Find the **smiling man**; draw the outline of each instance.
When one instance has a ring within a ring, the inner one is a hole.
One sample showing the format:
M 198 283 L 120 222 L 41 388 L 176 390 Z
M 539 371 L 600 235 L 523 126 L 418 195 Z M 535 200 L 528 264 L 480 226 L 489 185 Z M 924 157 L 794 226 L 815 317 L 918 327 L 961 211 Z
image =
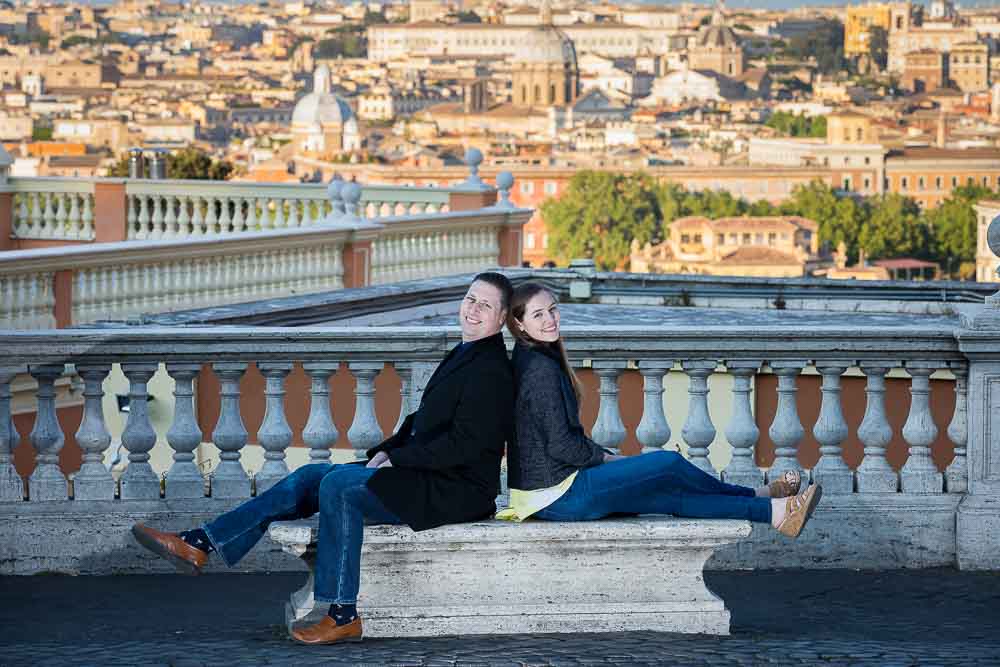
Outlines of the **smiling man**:
M 514 384 L 502 332 L 513 287 L 503 274 L 489 272 L 476 275 L 458 310 L 463 341 L 448 353 L 426 385 L 419 408 L 405 418 L 397 432 L 369 452 L 367 465 L 314 464 L 303 466 L 266 491 L 202 527 L 177 534 L 162 532 L 137 523 L 132 532 L 141 545 L 167 559 L 185 573 L 198 573 L 213 551 L 227 564 L 234 567 L 275 521 L 320 515 L 314 590 L 316 603 L 330 603 L 329 615 L 317 624 L 293 631 L 293 638 L 304 644 L 329 644 L 362 639 L 362 622 L 356 611 L 364 524 L 406 524 L 416 531 L 488 518 L 494 513 L 499 486 L 500 461 L 513 429 Z

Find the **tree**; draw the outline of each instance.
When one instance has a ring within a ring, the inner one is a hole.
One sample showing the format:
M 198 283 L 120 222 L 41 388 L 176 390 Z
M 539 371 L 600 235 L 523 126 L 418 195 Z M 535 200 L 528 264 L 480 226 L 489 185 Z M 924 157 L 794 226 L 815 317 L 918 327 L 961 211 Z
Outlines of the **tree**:
M 53 134 L 53 128 L 50 126 L 34 126 L 32 132 L 32 139 L 35 141 L 48 141 L 52 140 Z
M 888 60 L 888 34 L 886 30 L 880 26 L 873 26 L 869 32 L 869 49 L 868 54 L 872 62 L 876 65 L 878 70 L 882 71 L 886 68 Z
M 227 180 L 234 170 L 232 163 L 225 161 L 215 160 L 199 149 L 192 147 L 187 147 L 174 153 L 168 154 L 166 176 L 170 179 L 209 180 Z M 108 177 L 129 177 L 129 156 L 125 153 L 108 171 Z
M 818 236 L 820 244 L 828 250 L 837 247 L 842 241 L 847 247 L 848 261 L 855 262 L 858 256 L 858 241 L 863 223 L 869 213 L 867 205 L 849 196 L 838 197 L 830 186 L 819 180 L 815 180 L 807 185 L 800 185 L 794 189 L 790 198 L 780 206 L 780 211 L 786 215 L 795 215 L 814 220 L 818 225 Z
M 481 17 L 474 11 L 459 11 L 454 16 L 458 23 L 481 23 L 482 21 Z
M 932 256 L 932 236 L 926 222 L 920 215 L 920 210 L 915 200 L 895 193 L 870 197 L 871 212 L 859 235 L 859 245 L 871 259 L 881 258 L 910 257 L 927 258 Z
M 592 258 L 601 270 L 613 270 L 626 264 L 633 238 L 641 243 L 659 242 L 661 215 L 653 180 L 646 174 L 621 174 L 586 170 L 575 173 L 567 189 L 559 199 L 547 199 L 540 207 L 549 231 L 550 246 L 554 255 L 564 261 L 576 258 Z
M 979 200 L 994 195 L 991 191 L 981 186 L 967 185 L 955 189 L 950 196 L 934 208 L 924 212 L 923 217 L 934 238 L 933 259 L 942 265 L 946 273 L 950 275 L 964 264 L 974 263 L 977 243 L 977 220 L 974 206 Z
M 811 57 L 815 59 L 820 72 L 826 74 L 834 73 L 847 67 L 843 52 L 844 36 L 844 25 L 836 20 L 828 19 L 822 21 L 817 28 L 807 33 L 795 36 L 790 39 L 785 50 L 785 56 L 801 60 L 805 60 Z

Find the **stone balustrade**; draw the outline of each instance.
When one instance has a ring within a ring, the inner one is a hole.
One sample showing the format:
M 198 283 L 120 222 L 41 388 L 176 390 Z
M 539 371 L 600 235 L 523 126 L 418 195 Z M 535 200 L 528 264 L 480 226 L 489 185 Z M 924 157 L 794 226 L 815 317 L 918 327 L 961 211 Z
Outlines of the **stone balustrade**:
M 970 442 L 969 433 L 986 415 L 967 395 L 972 359 L 962 352 L 954 331 L 932 327 L 906 331 L 877 327 L 812 328 L 764 327 L 661 328 L 586 326 L 566 330 L 570 360 L 599 377 L 600 404 L 591 434 L 598 443 L 615 451 L 627 434 L 620 409 L 622 378 L 629 373 L 641 377 L 643 413 L 634 432 L 644 451 L 656 451 L 678 434 L 692 463 L 730 482 L 757 487 L 793 468 L 825 486 L 825 501 L 800 549 L 802 564 L 862 567 L 923 566 L 955 562 L 955 510 L 971 488 L 967 450 L 981 453 L 984 443 Z M 11 462 L 20 437 L 11 427 L 0 431 L 0 498 L 8 509 L 57 503 L 58 512 L 86 511 L 80 499 L 104 499 L 110 503 L 103 511 L 155 513 L 169 501 L 186 499 L 193 511 L 217 511 L 217 502 L 248 498 L 288 472 L 288 453 L 293 440 L 283 401 L 288 376 L 298 365 L 309 376 L 309 419 L 301 435 L 312 461 L 326 461 L 345 436 L 357 457 L 387 434 L 376 417 L 376 379 L 390 367 L 403 381 L 394 398 L 402 413 L 416 405 L 435 363 L 459 340 L 457 329 L 436 327 L 308 328 L 226 327 L 218 328 L 139 328 L 0 333 L 5 358 L 0 367 L 0 424 L 11 424 L 10 381 L 25 372 L 37 381 L 37 417 L 28 439 L 38 463 L 23 486 Z M 116 363 L 130 383 L 130 409 L 122 441 L 128 452 L 128 467 L 117 481 L 99 462 L 110 441 L 101 408 L 102 383 Z M 83 379 L 85 407 L 75 438 L 83 454 L 83 467 L 70 481 L 56 465 L 66 440 L 58 419 L 52 386 L 68 369 Z M 146 411 L 147 384 L 160 363 L 174 381 L 173 419 L 165 438 L 174 452 L 172 465 L 161 477 L 150 467 L 149 454 L 157 438 Z M 265 378 L 266 415 L 255 439 L 265 451 L 265 466 L 254 476 L 240 462 L 249 437 L 240 408 L 240 383 L 252 363 Z M 952 374 L 956 405 L 946 430 L 953 456 L 944 471 L 935 466 L 930 447 L 938 434 L 928 400 L 929 377 L 938 370 Z M 859 465 L 849 466 L 842 448 L 850 430 L 843 411 L 842 378 L 864 375 L 865 411 L 856 433 L 865 449 Z M 777 375 L 775 412 L 765 417 L 768 436 L 775 446 L 774 460 L 766 464 L 755 450 L 762 436 L 749 394 L 762 373 Z M 192 382 L 206 368 L 218 379 L 220 414 L 212 429 L 200 427 L 195 415 Z M 886 375 L 894 370 L 908 377 L 909 408 L 903 427 L 889 423 L 884 402 Z M 795 402 L 804 373 L 822 375 L 820 414 L 813 424 L 803 424 Z M 730 419 L 720 424 L 708 410 L 709 376 L 720 371 L 732 376 Z M 354 378 L 354 404 L 330 404 L 329 379 L 338 372 Z M 208 440 L 220 451 L 220 465 L 206 477 L 192 463 L 192 450 Z M 784 553 L 773 532 L 755 530 L 750 562 Z M 900 432 L 907 450 L 899 470 L 888 464 L 886 446 Z M 684 372 L 689 384 L 685 394 L 664 395 L 664 375 Z M 709 457 L 719 447 L 732 449 L 729 462 L 719 471 Z M 354 413 L 348 430 L 338 432 L 333 419 L 344 410 Z M 808 429 L 819 444 L 819 452 L 800 451 Z M 723 557 L 722 563 L 747 566 L 747 552 Z M 666 417 L 685 404 L 684 419 L 670 424 Z M 818 461 L 804 470 L 802 459 Z M 29 558 L 17 567 L 31 567 Z
M 376 223 L 356 217 L 309 227 L 142 241 L 90 244 L 0 253 L 0 329 L 39 329 L 77 325 L 102 320 L 124 320 L 149 314 L 263 300 L 374 284 L 482 270 L 487 267 L 520 264 L 520 228 L 530 218 L 531 210 L 490 208 L 471 211 L 387 217 Z
M 10 236 L 19 239 L 78 241 L 92 241 L 96 238 L 94 223 L 95 215 L 94 184 L 97 179 L 40 177 L 36 178 L 11 178 L 6 189 L 12 191 Z

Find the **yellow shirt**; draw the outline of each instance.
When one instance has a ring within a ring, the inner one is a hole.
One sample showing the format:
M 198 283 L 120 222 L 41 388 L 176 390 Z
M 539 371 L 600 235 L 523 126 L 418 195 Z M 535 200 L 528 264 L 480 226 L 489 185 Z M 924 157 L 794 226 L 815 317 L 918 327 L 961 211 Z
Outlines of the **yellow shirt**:
M 555 502 L 569 489 L 578 473 L 574 472 L 559 484 L 547 488 L 528 491 L 510 488 L 510 506 L 499 511 L 496 515 L 496 519 L 521 522 Z

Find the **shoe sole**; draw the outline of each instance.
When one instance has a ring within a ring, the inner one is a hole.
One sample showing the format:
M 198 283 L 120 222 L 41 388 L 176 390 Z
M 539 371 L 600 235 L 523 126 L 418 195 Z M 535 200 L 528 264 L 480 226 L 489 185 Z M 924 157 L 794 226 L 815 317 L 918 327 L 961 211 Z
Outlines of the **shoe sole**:
M 310 642 L 303 641 L 291 635 L 291 639 L 298 644 L 310 646 L 330 645 L 348 643 L 360 643 L 364 639 L 361 637 L 354 637 L 332 640 L 333 641 Z
M 807 508 L 806 515 L 806 521 L 808 521 L 811 517 L 822 496 L 822 488 L 820 484 L 816 484 L 816 489 L 813 496 L 812 501 Z
M 135 539 L 140 545 L 174 565 L 179 572 L 186 575 L 192 576 L 200 574 L 200 568 L 166 549 L 161 543 L 137 526 L 133 526 L 131 531 Z

